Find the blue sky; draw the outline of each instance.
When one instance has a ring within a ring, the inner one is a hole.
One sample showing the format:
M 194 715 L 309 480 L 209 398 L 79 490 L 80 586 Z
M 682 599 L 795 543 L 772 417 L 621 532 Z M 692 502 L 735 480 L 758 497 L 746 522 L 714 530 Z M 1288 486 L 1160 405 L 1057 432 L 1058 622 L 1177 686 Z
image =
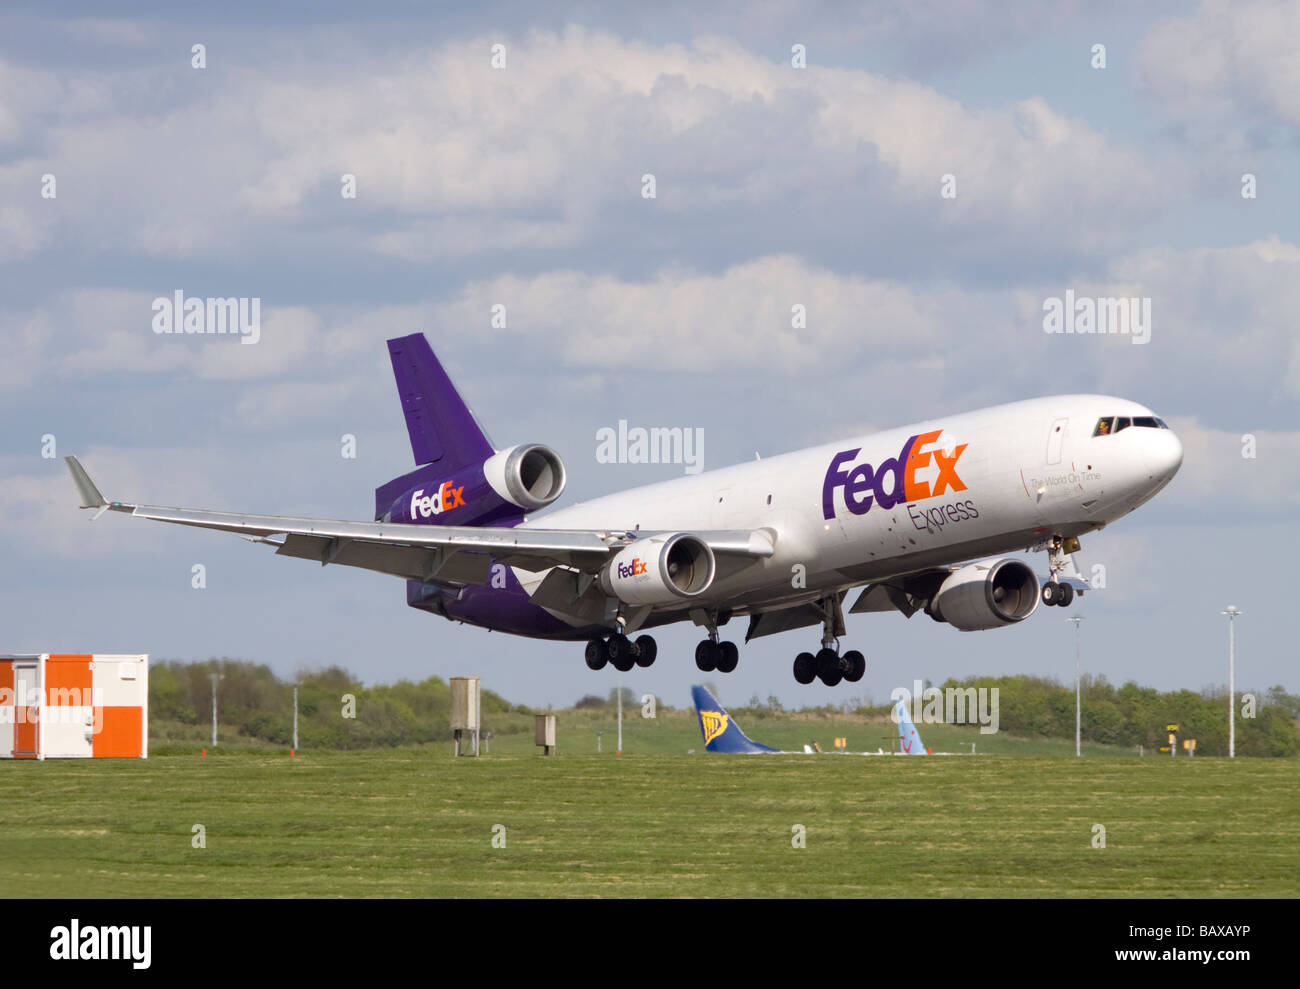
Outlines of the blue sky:
M 475 672 L 514 701 L 564 704 L 615 682 L 582 666 L 580 645 L 536 643 L 464 628 L 406 609 L 401 581 L 281 559 L 233 537 L 80 514 L 61 457 L 76 452 L 111 498 L 253 512 L 367 519 L 376 486 L 412 466 L 383 340 L 423 330 L 498 444 L 547 442 L 567 460 L 570 502 L 679 474 L 682 467 L 597 463 L 596 430 L 617 424 L 703 428 L 707 468 L 984 405 L 1061 391 L 1116 393 L 1151 405 L 1181 433 L 1188 451 L 1181 475 L 1151 505 L 1084 542 L 1083 563 L 1105 565 L 1108 587 L 1082 603 L 1085 669 L 1170 690 L 1226 681 L 1226 605 L 1240 606 L 1238 684 L 1297 688 L 1289 611 L 1300 452 L 1300 196 L 1295 185 L 1300 134 L 1300 5 L 1249 3 L 1106 4 L 667 4 L 629 12 L 505 3 L 474 7 L 229 4 L 206 16 L 156 4 L 17 6 L 0 16 L 0 460 L 3 651 L 128 651 L 189 660 L 224 654 L 269 663 L 278 671 L 341 663 L 371 682 Z M 861 693 L 879 700 L 917 677 L 1023 672 L 1070 676 L 1074 630 L 1047 610 L 1015 629 L 967 634 L 895 615 L 851 616 L 847 643 L 869 657 Z M 151 301 L 176 292 L 262 299 L 262 341 L 154 335 Z M 1152 342 L 1044 334 L 1041 303 L 1065 292 L 1152 299 Z M 744 647 L 739 672 L 718 680 L 726 703 L 775 693 L 788 704 L 844 700 L 848 688 L 797 687 L 788 667 L 815 636 L 795 631 Z M 695 631 L 664 630 L 655 668 L 627 675 L 629 685 L 687 704 Z M 807 329 L 790 328 L 792 304 L 808 306 Z M 357 459 L 340 457 L 341 435 L 357 436 Z M 357 176 L 357 198 L 340 197 L 342 174 Z M 489 326 L 492 305 L 507 306 L 507 328 Z M 1256 175 L 1257 198 L 1241 198 L 1243 173 Z M 207 588 L 189 586 L 194 563 L 207 568 Z M 206 68 L 191 67 L 191 45 L 206 45 Z M 807 68 L 791 67 L 792 45 L 806 45 Z M 656 199 L 641 198 L 643 174 L 656 175 Z M 956 199 L 939 196 L 943 175 L 956 176 Z M 1106 45 L 1106 68 L 1091 67 L 1093 45 Z M 491 68 L 492 45 L 505 45 L 506 67 Z M 1256 457 L 1241 457 L 1243 434 L 1256 437 Z

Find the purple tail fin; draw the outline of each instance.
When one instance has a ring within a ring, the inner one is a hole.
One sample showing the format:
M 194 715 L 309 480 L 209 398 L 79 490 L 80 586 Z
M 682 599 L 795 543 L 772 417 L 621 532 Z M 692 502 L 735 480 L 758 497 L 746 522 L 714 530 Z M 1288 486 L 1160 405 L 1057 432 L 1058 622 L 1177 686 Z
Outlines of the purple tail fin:
M 480 463 L 496 452 L 434 354 L 424 334 L 416 334 L 388 340 L 388 347 L 398 390 L 404 412 L 416 466 L 435 463 L 451 468 Z

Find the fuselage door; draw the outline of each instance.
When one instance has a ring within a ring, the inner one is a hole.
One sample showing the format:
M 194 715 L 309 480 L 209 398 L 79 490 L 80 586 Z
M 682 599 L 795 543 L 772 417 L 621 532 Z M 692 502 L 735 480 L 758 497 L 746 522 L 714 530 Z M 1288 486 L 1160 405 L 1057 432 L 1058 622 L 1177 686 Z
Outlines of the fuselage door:
M 1058 418 L 1052 422 L 1047 443 L 1046 464 L 1055 465 L 1061 462 L 1063 443 L 1068 423 L 1068 418 Z

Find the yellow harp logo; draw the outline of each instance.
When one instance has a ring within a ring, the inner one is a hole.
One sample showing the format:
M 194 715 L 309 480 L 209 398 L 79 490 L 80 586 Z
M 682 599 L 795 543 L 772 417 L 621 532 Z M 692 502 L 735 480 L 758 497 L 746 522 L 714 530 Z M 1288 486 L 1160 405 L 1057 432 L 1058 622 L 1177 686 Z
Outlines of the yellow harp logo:
M 700 711 L 705 742 L 706 746 L 727 730 L 729 718 L 727 714 L 719 711 Z

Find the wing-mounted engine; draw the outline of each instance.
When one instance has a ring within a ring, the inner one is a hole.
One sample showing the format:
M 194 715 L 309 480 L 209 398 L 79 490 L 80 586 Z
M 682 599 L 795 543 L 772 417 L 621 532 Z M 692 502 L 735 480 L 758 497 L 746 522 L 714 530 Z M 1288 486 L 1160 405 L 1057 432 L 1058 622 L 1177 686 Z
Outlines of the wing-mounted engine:
M 717 565 L 712 549 L 704 540 L 687 532 L 641 538 L 620 550 L 600 572 L 599 583 L 604 592 L 630 605 L 665 605 L 680 602 L 700 595 L 713 583 Z
M 982 630 L 1000 627 L 1022 621 L 1034 612 L 1040 600 L 1037 575 L 1031 567 L 1017 559 L 1007 558 L 987 563 L 970 564 L 951 573 L 940 585 L 926 608 L 927 613 L 937 620 L 946 622 L 961 630 Z

